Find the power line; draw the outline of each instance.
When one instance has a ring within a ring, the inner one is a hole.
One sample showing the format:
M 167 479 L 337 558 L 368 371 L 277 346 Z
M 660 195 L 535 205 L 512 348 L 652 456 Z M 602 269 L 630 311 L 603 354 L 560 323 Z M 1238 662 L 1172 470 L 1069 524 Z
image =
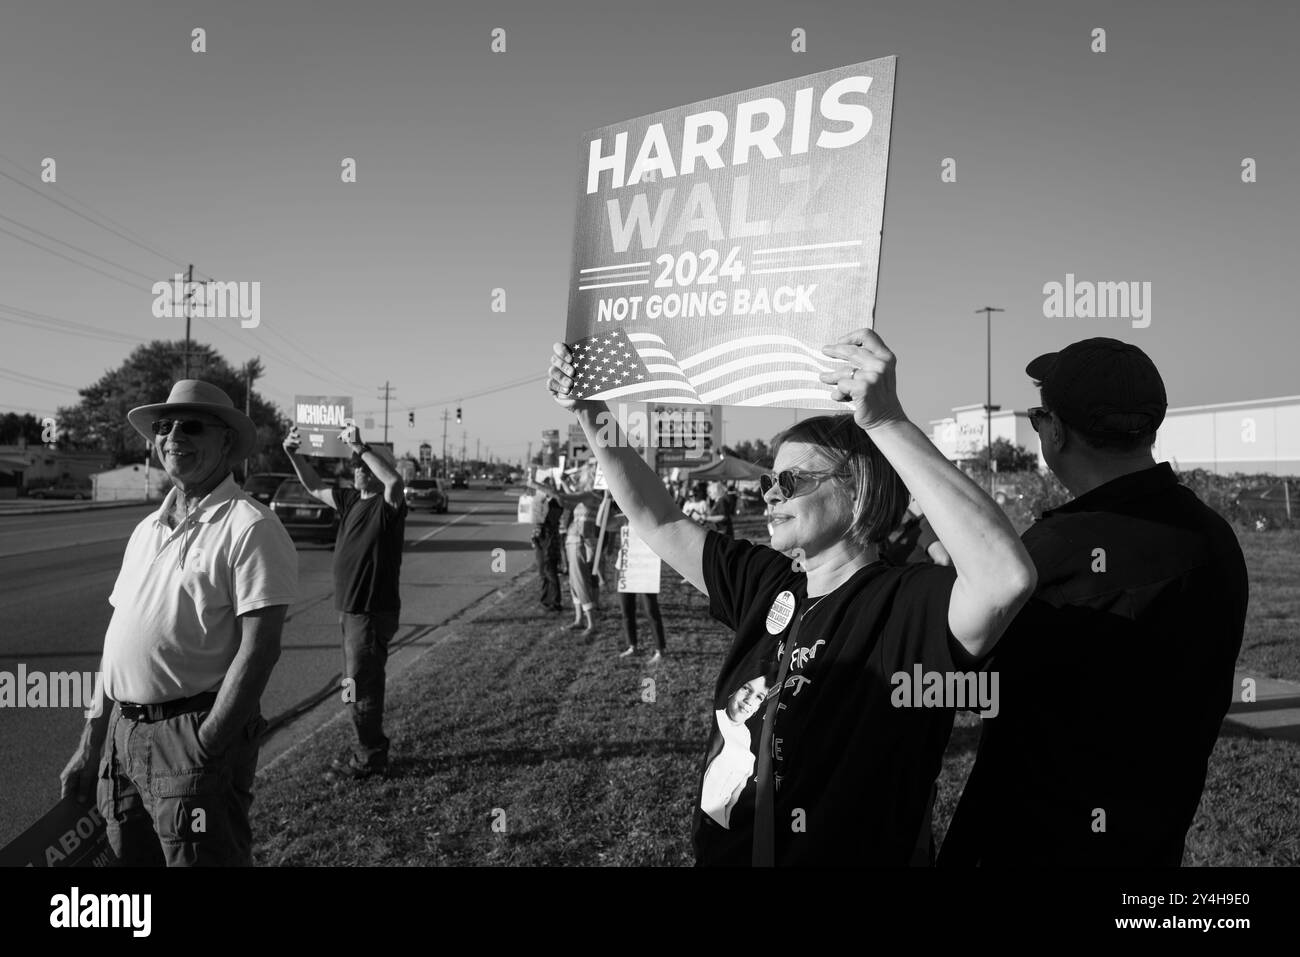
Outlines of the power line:
M 140 287 L 121 278 L 108 273 L 98 268 L 71 258 L 57 250 L 51 249 L 0 226 L 0 231 L 37 248 L 55 255 L 83 268 L 88 269 L 122 284 L 138 292 Z
M 340 374 L 303 348 L 298 344 L 293 342 L 269 325 L 265 332 L 275 336 L 291 348 L 297 349 L 307 360 L 315 364 L 322 370 L 330 373 L 332 377 L 340 382 L 349 384 L 351 388 L 361 391 L 369 388 Z
M 53 390 L 68 391 L 79 391 L 78 387 L 69 385 L 11 370 L 0 368 L 0 375 L 25 385 Z
M 330 383 L 332 387 L 341 387 L 346 391 L 352 387 L 344 385 L 331 377 L 320 375 L 318 371 L 310 369 L 287 356 L 283 355 L 263 339 L 260 344 L 261 349 L 273 358 L 287 364 L 317 381 Z M 239 340 L 234 335 L 218 325 L 208 327 L 228 336 L 238 344 Z
M 458 394 L 457 399 L 469 399 L 481 397 L 499 392 L 506 391 L 529 384 L 536 384 L 544 380 L 538 375 L 531 375 L 518 381 L 488 388 L 479 392 Z M 411 408 L 418 409 L 427 408 L 450 403 L 452 399 L 449 397 L 411 406 Z
M 121 333 L 98 329 L 93 327 L 32 313 L 0 303 L 0 312 L 18 313 L 16 317 L 0 315 L 0 321 L 36 329 L 46 332 L 53 332 L 103 342 L 127 344 L 140 344 L 146 341 Z
M 124 233 L 104 225 L 72 207 L 58 200 L 45 191 L 36 188 L 1 170 L 0 176 L 5 178 L 93 224 L 131 243 L 176 266 L 182 265 L 177 260 L 164 254 L 144 243 L 132 238 Z M 94 210 L 98 216 L 109 222 L 115 222 L 95 209 L 83 201 L 78 200 L 65 190 L 60 189 L 56 186 L 50 186 L 89 209 Z M 24 167 L 7 157 L 0 154 L 0 158 L 16 168 L 28 172 Z
M 540 376 L 532 375 L 524 379 L 492 387 L 473 393 L 461 393 L 457 395 L 456 400 L 470 399 L 481 397 L 499 392 L 506 391 L 526 385 L 544 381 Z M 409 405 L 405 406 L 411 410 L 425 409 L 437 406 L 450 404 L 453 400 L 449 397 L 442 399 Z M 363 410 L 359 415 L 376 410 Z
M 125 272 L 132 273 L 143 278 L 147 281 L 154 282 L 154 277 L 111 260 L 43 232 L 31 226 L 4 215 L 0 213 L 0 218 L 44 238 L 61 244 L 75 250 L 83 255 L 91 257 Z

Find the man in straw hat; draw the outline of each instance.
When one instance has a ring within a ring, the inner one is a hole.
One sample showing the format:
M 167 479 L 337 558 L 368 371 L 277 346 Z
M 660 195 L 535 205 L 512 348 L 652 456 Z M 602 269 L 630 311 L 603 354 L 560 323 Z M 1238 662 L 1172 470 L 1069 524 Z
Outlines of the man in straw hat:
M 399 584 L 406 512 L 404 486 L 391 451 L 362 442 L 356 425 L 349 425 L 340 437 L 351 447 L 354 489 L 334 488 L 325 484 L 309 462 L 298 453 L 300 438 L 295 427 L 282 443 L 301 482 L 317 498 L 338 511 L 340 522 L 333 565 L 335 602 L 342 634 L 344 658 L 344 699 L 349 707 L 357 735 L 357 746 L 347 759 L 335 759 L 325 773 L 328 782 L 342 784 L 388 773 L 389 740 L 382 730 L 388 645 L 398 629 L 400 610 Z
M 291 540 L 271 511 L 241 491 L 231 475 L 231 465 L 255 451 L 256 428 L 219 387 L 188 378 L 175 383 L 166 402 L 131 409 L 127 420 L 151 445 L 173 485 L 158 510 L 144 518 L 131 534 L 110 600 L 114 611 L 104 639 L 102 689 L 76 752 L 61 775 L 62 791 L 88 804 L 96 789 L 112 849 L 123 864 L 180 866 L 252 864 L 249 812 L 261 733 L 260 698 L 278 656 L 285 613 L 297 594 L 297 556 Z

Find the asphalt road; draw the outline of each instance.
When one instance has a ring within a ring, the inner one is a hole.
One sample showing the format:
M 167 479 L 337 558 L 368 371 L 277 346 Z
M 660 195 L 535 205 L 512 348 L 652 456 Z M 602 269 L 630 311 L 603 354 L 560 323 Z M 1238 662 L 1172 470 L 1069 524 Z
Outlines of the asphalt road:
M 96 671 L 111 607 L 107 603 L 131 529 L 152 509 L 141 506 L 79 512 L 0 516 L 0 670 L 16 674 L 20 662 L 32 671 Z M 402 581 L 403 616 L 388 664 L 390 675 L 409 665 L 437 626 L 532 565 L 527 527 L 515 523 L 515 497 L 481 489 L 454 491 L 449 514 L 412 513 L 407 519 Z M 275 728 L 264 746 L 261 761 L 265 764 L 338 711 L 341 657 L 331 575 L 332 549 L 305 543 L 299 546 L 300 600 L 292 608 L 282 641 L 283 652 L 262 701 L 263 712 Z M 76 743 L 85 716 L 77 709 L 0 707 L 0 847 L 7 843 L 58 800 L 58 775 Z M 506 572 L 492 571 L 492 552 L 497 547 L 506 549 Z

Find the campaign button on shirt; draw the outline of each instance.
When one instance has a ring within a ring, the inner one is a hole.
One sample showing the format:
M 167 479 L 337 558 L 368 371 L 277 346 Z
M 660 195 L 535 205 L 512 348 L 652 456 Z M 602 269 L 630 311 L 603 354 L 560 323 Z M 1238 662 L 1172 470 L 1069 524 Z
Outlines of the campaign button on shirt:
M 774 635 L 781 633 L 785 629 L 792 619 L 796 603 L 793 593 L 786 589 L 778 594 L 770 608 L 766 621 L 766 629 L 769 634 Z

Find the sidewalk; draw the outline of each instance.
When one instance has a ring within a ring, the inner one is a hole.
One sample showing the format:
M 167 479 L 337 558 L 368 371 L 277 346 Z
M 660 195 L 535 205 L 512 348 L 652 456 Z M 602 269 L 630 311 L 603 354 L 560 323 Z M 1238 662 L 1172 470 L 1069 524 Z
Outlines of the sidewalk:
M 0 517 L 16 515 L 60 514 L 64 513 L 149 505 L 157 508 L 159 500 L 149 500 L 141 499 L 100 502 L 70 500 L 66 501 L 57 501 L 22 499 L 0 501 Z
M 1300 741 L 1300 683 L 1264 677 L 1243 671 L 1234 673 L 1233 701 L 1225 721 L 1270 737 L 1292 741 Z M 1253 702 L 1242 702 L 1243 681 L 1253 679 L 1255 686 Z

